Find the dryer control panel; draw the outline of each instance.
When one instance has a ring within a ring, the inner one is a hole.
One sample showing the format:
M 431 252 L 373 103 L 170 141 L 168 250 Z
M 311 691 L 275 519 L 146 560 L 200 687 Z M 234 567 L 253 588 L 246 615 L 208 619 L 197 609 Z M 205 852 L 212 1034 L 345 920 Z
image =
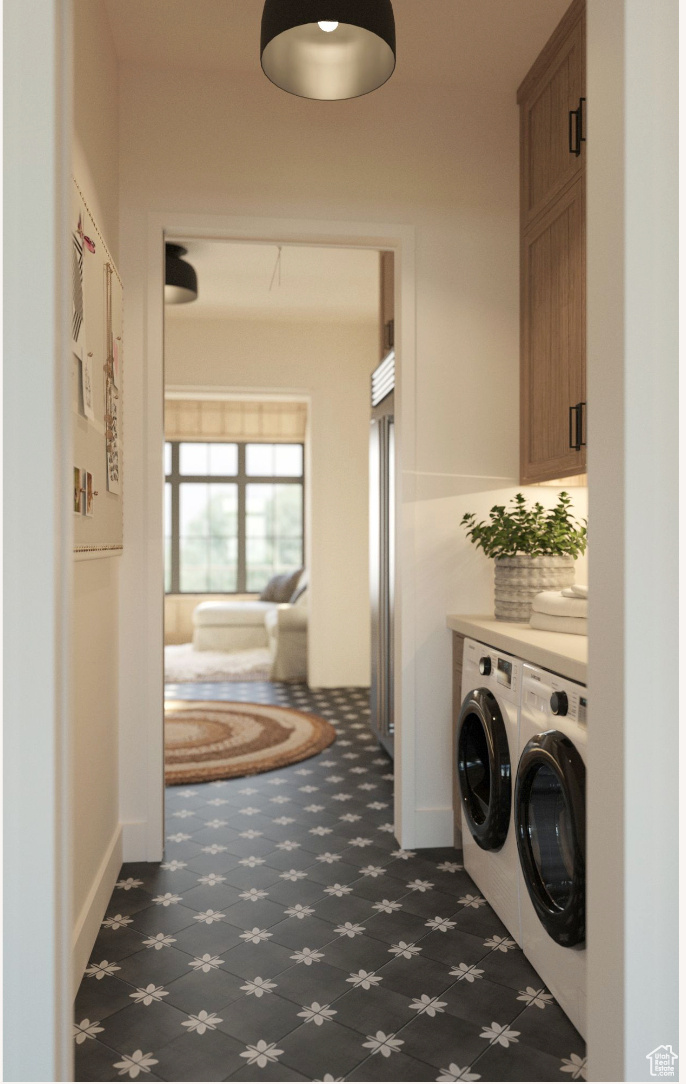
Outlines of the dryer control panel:
M 587 722 L 587 692 L 585 687 L 567 680 L 549 672 L 526 665 L 524 671 L 524 685 L 523 704 L 542 712 L 552 717 L 565 718 L 585 726 Z

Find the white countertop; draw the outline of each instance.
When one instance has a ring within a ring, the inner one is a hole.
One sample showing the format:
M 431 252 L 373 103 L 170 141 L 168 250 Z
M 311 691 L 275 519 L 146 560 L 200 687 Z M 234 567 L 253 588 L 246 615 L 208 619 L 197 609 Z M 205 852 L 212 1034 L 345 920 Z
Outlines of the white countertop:
M 507 652 L 533 664 L 541 666 L 569 679 L 587 684 L 587 675 L 588 638 L 584 636 L 543 631 L 531 628 L 529 624 L 496 620 L 492 615 L 447 615 L 447 625 L 451 630 Z

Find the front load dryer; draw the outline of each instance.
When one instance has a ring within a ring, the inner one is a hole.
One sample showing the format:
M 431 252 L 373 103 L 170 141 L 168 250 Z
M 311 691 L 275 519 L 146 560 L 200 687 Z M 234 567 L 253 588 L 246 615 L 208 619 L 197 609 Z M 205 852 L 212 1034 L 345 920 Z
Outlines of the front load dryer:
M 525 663 L 522 680 L 519 757 L 515 789 L 514 817 L 519 858 L 522 949 L 546 985 L 582 1036 L 586 1030 L 586 811 L 585 788 L 587 732 L 586 722 L 587 702 L 586 687 Z
M 519 863 L 513 823 L 514 778 L 519 737 L 519 702 L 522 662 L 506 653 L 469 639 L 465 639 L 463 656 L 462 703 L 455 732 L 455 767 L 461 811 L 464 867 L 517 943 L 521 943 L 519 903 Z

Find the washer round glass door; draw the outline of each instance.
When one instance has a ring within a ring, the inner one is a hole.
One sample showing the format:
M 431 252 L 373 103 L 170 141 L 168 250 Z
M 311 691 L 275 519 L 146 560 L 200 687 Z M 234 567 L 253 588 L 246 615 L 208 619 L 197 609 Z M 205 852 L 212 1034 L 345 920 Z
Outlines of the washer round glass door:
M 456 752 L 463 813 L 474 841 L 484 850 L 499 850 L 505 842 L 509 828 L 511 811 L 511 761 L 505 726 L 498 703 L 494 695 L 488 689 L 476 689 L 469 693 L 463 702 L 457 726 L 458 731 Z
M 518 768 L 515 801 L 515 817 L 518 849 L 525 883 L 532 903 L 543 925 L 553 940 L 569 948 L 585 940 L 585 766 L 577 749 L 565 735 L 555 730 L 534 736 L 527 744 L 521 755 Z

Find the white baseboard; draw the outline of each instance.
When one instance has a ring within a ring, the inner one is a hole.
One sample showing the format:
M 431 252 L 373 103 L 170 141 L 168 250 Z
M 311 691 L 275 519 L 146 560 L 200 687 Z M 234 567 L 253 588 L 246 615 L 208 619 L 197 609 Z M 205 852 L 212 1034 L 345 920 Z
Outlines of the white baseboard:
M 117 825 L 74 926 L 72 945 L 73 977 L 73 989 L 75 995 L 86 966 L 122 864 L 122 825 Z
M 415 812 L 415 819 L 412 843 L 402 843 L 406 848 L 417 849 L 443 847 L 452 847 L 454 838 L 453 813 L 452 807 L 441 807 L 437 808 L 417 808 Z

